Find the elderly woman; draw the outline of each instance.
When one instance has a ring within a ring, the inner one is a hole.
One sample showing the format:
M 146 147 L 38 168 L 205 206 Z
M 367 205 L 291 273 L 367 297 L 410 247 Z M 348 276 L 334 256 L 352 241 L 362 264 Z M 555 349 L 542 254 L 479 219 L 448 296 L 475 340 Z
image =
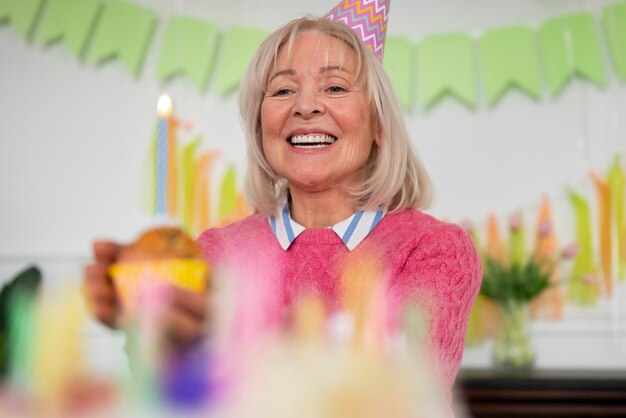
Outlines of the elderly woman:
M 208 261 L 214 265 L 230 267 L 243 281 L 252 275 L 287 308 L 302 298 L 313 295 L 322 299 L 330 311 L 341 309 L 343 290 L 341 276 L 350 262 L 356 260 L 375 260 L 377 279 L 383 282 L 386 296 L 397 305 L 416 304 L 424 311 L 428 326 L 426 346 L 441 366 L 444 379 L 451 387 L 461 360 L 468 315 L 481 281 L 481 266 L 472 242 L 460 227 L 439 221 L 417 209 L 427 206 L 431 193 L 429 179 L 410 142 L 401 111 L 381 64 L 345 24 L 325 19 L 304 18 L 293 21 L 269 36 L 260 47 L 252 61 L 241 87 L 240 103 L 248 147 L 247 197 L 257 213 L 223 228 L 206 230 L 197 240 Z M 88 268 L 86 284 L 98 318 L 111 325 L 115 323 L 116 309 L 112 303 L 114 294 L 102 268 L 114 258 L 118 248 L 112 244 L 101 243 L 95 247 L 97 263 Z M 204 320 L 203 299 L 179 290 L 179 295 L 173 299 L 172 322 L 186 340 L 194 336 Z

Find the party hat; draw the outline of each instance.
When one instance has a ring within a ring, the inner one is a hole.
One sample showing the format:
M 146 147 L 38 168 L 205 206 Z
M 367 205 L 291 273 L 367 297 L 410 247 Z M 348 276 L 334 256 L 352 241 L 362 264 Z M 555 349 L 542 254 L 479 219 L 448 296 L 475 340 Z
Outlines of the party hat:
M 382 61 L 386 34 L 389 6 L 390 0 L 343 0 L 324 17 L 328 19 L 342 21 L 352 29 L 366 46 L 370 49 L 379 60 Z

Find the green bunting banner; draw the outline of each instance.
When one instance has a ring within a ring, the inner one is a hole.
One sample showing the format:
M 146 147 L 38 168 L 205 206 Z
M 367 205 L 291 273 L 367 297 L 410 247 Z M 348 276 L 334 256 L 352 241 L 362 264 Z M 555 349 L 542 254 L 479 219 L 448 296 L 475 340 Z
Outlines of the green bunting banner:
M 626 80 L 626 3 L 621 3 L 607 7 L 604 11 L 602 19 L 604 28 L 615 67 L 621 81 Z
M 552 19 L 544 23 L 539 31 L 545 68 L 550 90 L 554 95 L 558 94 L 571 78 L 575 75 L 579 75 L 592 81 L 601 86 L 605 86 L 605 73 L 601 55 L 598 35 L 593 18 L 587 13 L 579 13 L 563 17 Z
M 102 14 L 95 27 L 95 31 L 87 59 L 92 62 L 100 63 L 113 57 L 117 57 L 124 63 L 131 74 L 138 75 L 156 23 L 155 14 L 150 9 L 119 1 L 110 1 L 105 4 Z
M 48 44 L 56 41 L 62 39 L 66 42 L 73 54 L 79 58 L 86 45 L 90 33 L 99 13 L 101 4 L 98 0 L 48 0 L 44 9 L 43 15 L 39 24 L 36 39 L 39 43 Z
M 556 97 L 573 77 L 581 77 L 600 87 L 606 86 L 607 72 L 602 55 L 602 42 L 595 19 L 590 13 L 582 12 L 550 19 L 533 28 L 527 25 L 517 25 L 487 30 L 478 38 L 462 33 L 440 34 L 426 37 L 416 44 L 405 37 L 388 37 L 384 66 L 404 108 L 410 111 L 416 97 L 422 107 L 431 108 L 447 95 L 474 109 L 478 104 L 478 97 L 483 97 L 490 106 L 496 105 L 510 89 L 517 89 L 538 101 L 543 93 L 542 79 L 546 79 L 548 92 Z M 77 58 L 85 56 L 87 62 L 99 64 L 110 59 L 119 59 L 133 76 L 139 76 L 158 19 L 152 9 L 121 0 L 0 0 L 0 24 L 10 24 L 21 38 L 28 40 L 34 34 L 36 42 L 46 45 L 62 39 Z M 167 22 L 157 65 L 154 72 L 156 80 L 166 81 L 178 76 L 186 77 L 203 93 L 212 78 L 212 89 L 222 94 L 229 94 L 237 89 L 250 59 L 268 31 L 254 28 L 232 27 L 221 33 L 216 23 L 183 16 L 173 16 Z M 600 20 L 612 64 L 620 80 L 626 80 L 626 1 L 621 1 L 603 8 Z
M 413 87 L 412 83 L 413 63 L 413 45 L 407 38 L 401 38 L 387 37 L 386 42 L 383 64 L 401 104 L 406 110 L 410 110 L 413 100 Z
M 160 59 L 157 67 L 156 74 L 157 79 L 162 80 L 170 78 L 179 73 L 188 76 L 201 91 L 205 88 L 213 62 L 218 40 L 218 29 L 216 24 L 186 17 L 174 17 L 169 22 L 167 28 Z
M 536 100 L 540 99 L 541 90 L 537 48 L 534 30 L 524 25 L 492 30 L 485 33 L 480 40 L 481 70 L 485 91 L 489 104 L 493 105 L 506 91 L 509 87 L 514 86 L 527 93 Z
M 20 37 L 26 40 L 29 36 L 44 0 L 0 0 L 0 22 L 9 21 Z
M 234 27 L 227 30 L 223 37 L 223 42 L 220 66 L 217 73 L 216 88 L 219 92 L 225 94 L 236 90 L 250 60 L 263 40 L 269 35 L 268 31 L 246 28 Z
M 427 108 L 433 106 L 436 102 L 447 94 L 455 96 L 472 108 L 476 106 L 475 64 L 472 39 L 468 36 L 463 34 L 445 35 L 433 36 L 425 39 L 418 45 L 417 54 L 417 80 L 420 103 Z

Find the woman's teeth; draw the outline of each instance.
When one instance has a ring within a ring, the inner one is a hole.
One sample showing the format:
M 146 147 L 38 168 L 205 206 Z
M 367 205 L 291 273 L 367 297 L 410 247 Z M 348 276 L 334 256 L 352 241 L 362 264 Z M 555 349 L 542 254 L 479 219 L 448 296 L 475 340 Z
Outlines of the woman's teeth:
M 335 142 L 336 138 L 332 136 L 328 135 L 296 135 L 291 137 L 289 142 L 292 145 L 299 148 L 318 148 L 325 147 Z

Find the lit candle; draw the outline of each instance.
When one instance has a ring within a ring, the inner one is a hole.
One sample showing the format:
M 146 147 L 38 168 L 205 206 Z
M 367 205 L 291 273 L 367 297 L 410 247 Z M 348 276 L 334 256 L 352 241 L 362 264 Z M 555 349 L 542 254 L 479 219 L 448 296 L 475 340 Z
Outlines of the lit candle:
M 170 125 L 170 118 L 173 111 L 173 107 L 171 99 L 168 95 L 163 94 L 159 97 L 157 105 L 157 116 L 158 114 L 157 127 L 156 162 L 155 167 L 156 171 L 155 198 L 155 212 L 157 216 L 166 216 L 167 212 L 167 199 L 168 165 L 169 153 L 173 150 L 169 150 L 168 140 Z

